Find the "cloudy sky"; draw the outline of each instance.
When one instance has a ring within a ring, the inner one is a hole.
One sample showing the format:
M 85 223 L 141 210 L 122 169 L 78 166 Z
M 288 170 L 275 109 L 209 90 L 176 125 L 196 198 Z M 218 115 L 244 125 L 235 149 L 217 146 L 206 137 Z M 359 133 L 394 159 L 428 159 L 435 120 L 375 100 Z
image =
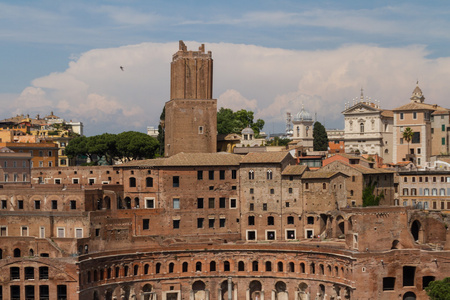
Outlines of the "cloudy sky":
M 307 1 L 291 0 L 269 1 L 195 1 L 191 0 L 177 1 L 157 0 L 65 1 L 38 0 L 4 1 L 0 2 L 0 120 L 19 114 L 46 115 L 51 112 L 67 120 L 83 121 L 86 135 L 133 130 L 145 132 L 147 126 L 156 125 L 165 102 L 169 100 L 170 63 L 172 54 L 178 50 L 178 40 L 184 40 L 189 50 L 195 50 L 204 42 L 207 51 L 212 51 L 214 62 L 214 97 L 218 99 L 218 105 L 234 109 L 249 109 L 266 121 L 265 132 L 270 133 L 284 131 L 286 112 L 297 113 L 302 105 L 328 128 L 342 128 L 345 103 L 359 96 L 362 87 L 366 96 L 380 101 L 383 108 L 392 109 L 407 102 L 418 80 L 428 103 L 438 104 L 450 108 L 450 1 Z

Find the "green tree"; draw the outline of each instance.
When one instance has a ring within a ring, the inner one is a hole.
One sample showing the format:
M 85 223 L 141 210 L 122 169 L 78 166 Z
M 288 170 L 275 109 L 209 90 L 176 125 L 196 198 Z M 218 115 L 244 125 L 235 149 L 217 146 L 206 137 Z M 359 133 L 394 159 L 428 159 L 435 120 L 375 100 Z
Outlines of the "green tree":
M 159 146 L 158 141 L 154 138 L 146 134 L 138 132 L 133 131 L 129 131 L 118 134 L 116 139 L 117 151 L 117 157 L 123 161 L 137 160 L 140 159 L 154 158 Z
M 430 282 L 429 286 L 425 289 L 427 293 L 431 300 L 446 300 L 450 299 L 450 277 L 447 277 L 442 280 L 434 281 Z
M 372 182 L 372 180 L 370 180 L 363 190 L 362 197 L 363 203 L 363 207 L 372 206 L 378 206 L 381 199 L 384 199 L 384 195 L 383 192 L 376 196 L 374 195 L 374 191 L 377 185 L 377 182 Z
M 402 134 L 403 139 L 408 143 L 408 155 L 410 152 L 410 142 L 412 141 L 414 134 L 413 130 L 409 127 L 405 128 Z
M 264 120 L 259 119 L 254 122 L 254 112 L 242 109 L 238 111 L 234 112 L 230 109 L 221 107 L 217 113 L 217 130 L 219 134 L 226 134 L 235 133 L 240 134 L 243 129 L 249 126 L 252 128 L 255 133 L 255 137 L 258 138 L 259 134 L 262 130 L 265 124 Z
M 315 122 L 313 128 L 313 147 L 314 151 L 324 151 L 328 150 L 328 138 L 326 130 L 324 126 L 319 122 Z
M 78 136 L 71 140 L 70 141 L 66 147 L 65 150 L 66 155 L 70 158 L 75 158 L 79 156 L 85 156 L 89 157 L 89 153 L 87 145 L 87 138 L 84 136 Z
M 287 138 L 280 138 L 276 136 L 273 140 L 269 141 L 267 144 L 271 146 L 286 146 L 291 140 Z

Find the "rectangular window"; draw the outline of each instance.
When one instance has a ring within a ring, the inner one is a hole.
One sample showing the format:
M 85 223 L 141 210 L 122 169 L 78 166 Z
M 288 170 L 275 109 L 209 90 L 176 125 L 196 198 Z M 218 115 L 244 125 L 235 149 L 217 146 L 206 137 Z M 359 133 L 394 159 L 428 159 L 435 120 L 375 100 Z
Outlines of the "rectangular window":
M 415 144 L 420 143 L 420 132 L 414 132 L 413 137 L 411 141 L 411 143 Z
M 39 209 L 40 209 L 41 204 L 40 200 L 36 200 L 35 202 L 34 200 L 34 208 L 38 210 Z
M 49 268 L 47 267 L 39 267 L 39 279 L 42 280 L 49 279 Z
M 442 145 L 446 145 L 445 141 L 445 137 L 442 137 L 441 143 Z
M 256 231 L 247 231 L 247 240 L 256 240 Z
M 58 285 L 57 288 L 57 299 L 60 300 L 67 300 L 67 286 L 65 285 Z
M 209 180 L 214 180 L 214 172 L 215 171 L 211 170 L 208 172 Z
M 263 203 L 263 211 L 267 211 L 267 203 Z
M 58 200 L 53 200 L 51 201 L 52 209 L 55 210 L 58 208 L 57 201 Z
M 1 200 L 1 209 L 7 209 L 7 200 Z
M 77 178 L 73 178 L 72 181 L 73 184 L 79 184 L 79 179 Z
M 21 236 L 28 236 L 28 227 L 26 226 L 22 226 L 21 229 Z
M 219 179 L 221 180 L 225 180 L 225 170 L 220 170 L 219 173 Z
M 203 171 L 202 170 L 198 170 L 197 173 L 197 180 L 203 180 Z
M 209 208 L 215 208 L 215 198 L 209 198 L 208 200 L 208 204 Z
M 413 119 L 416 120 L 417 118 L 417 112 L 413 112 Z
M 204 218 L 197 218 L 197 228 L 203 228 L 204 224 L 203 226 L 204 222 Z
M 180 199 L 178 198 L 174 198 L 173 201 L 173 209 L 180 209 Z
M 295 230 L 286 230 L 286 239 L 293 240 L 295 239 L 296 233 L 295 235 Z
M 7 182 L 8 182 L 8 174 L 4 174 L 4 181 Z
M 78 238 L 83 238 L 83 229 L 81 228 L 76 228 L 75 231 L 75 237 Z
M 416 267 L 412 266 L 404 266 L 403 269 L 403 286 L 414 286 L 415 272 Z
M 230 208 L 232 209 L 237 207 L 236 199 L 230 199 Z
M 180 181 L 179 176 L 173 176 L 173 187 L 179 187 L 180 183 Z
M 70 200 L 70 208 L 71 210 L 75 210 L 76 208 L 76 200 Z
M 175 229 L 179 229 L 180 227 L 180 220 L 173 220 L 173 228 Z
M 65 228 L 61 227 L 58 227 L 57 230 L 57 237 L 60 238 L 64 238 L 65 236 Z
M 199 126 L 198 129 L 198 134 L 203 134 L 204 130 L 203 131 L 203 126 Z
M 151 209 L 155 208 L 154 198 L 145 198 L 145 202 L 146 208 Z
M 403 144 L 403 138 L 400 138 L 400 144 Z
M 231 174 L 232 176 L 231 175 L 232 179 L 237 179 L 237 170 L 232 170 L 231 172 L 233 173 Z
M 221 218 L 220 220 L 219 218 L 219 226 L 222 228 L 224 228 L 226 223 L 226 219 L 225 218 Z
M 252 194 L 254 193 L 254 189 L 252 188 L 250 188 L 249 193 Z
M 20 279 L 20 268 L 18 267 L 11 267 L 10 270 L 10 276 L 11 280 L 16 280 Z
M 400 113 L 400 120 L 403 120 L 404 118 L 404 113 Z
M 226 208 L 226 198 L 219 198 L 219 208 Z
M 23 209 L 24 208 L 24 204 L 23 200 L 18 200 L 18 209 Z
M 204 199 L 202 198 L 197 198 L 197 208 L 199 209 L 203 209 L 204 207 Z
M 100 236 L 100 228 L 96 228 L 95 231 L 95 235 L 96 237 Z
M 144 230 L 148 230 L 149 228 L 149 219 L 143 219 L 143 223 L 142 228 Z
M 45 238 L 45 227 L 41 226 L 40 229 L 39 233 L 40 231 L 40 238 Z
M 7 236 L 7 227 L 5 226 L 1 226 L 0 229 L 0 236 Z
M 215 219 L 209 219 L 209 228 L 214 228 L 215 223 Z
M 444 130 L 445 132 L 445 124 L 442 124 L 441 128 L 443 132 Z
M 61 179 L 57 178 L 58 179 L 54 179 L 54 183 L 57 184 L 61 184 Z

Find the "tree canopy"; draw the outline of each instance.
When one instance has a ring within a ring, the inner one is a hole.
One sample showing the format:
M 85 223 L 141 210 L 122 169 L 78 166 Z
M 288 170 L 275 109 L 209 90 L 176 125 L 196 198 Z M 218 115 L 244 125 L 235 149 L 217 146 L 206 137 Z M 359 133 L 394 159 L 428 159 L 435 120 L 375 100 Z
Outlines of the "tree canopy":
M 314 151 L 324 151 L 328 150 L 328 138 L 326 130 L 324 126 L 319 122 L 315 122 L 313 128 L 313 147 Z
M 219 134 L 224 134 L 235 133 L 240 134 L 242 130 L 248 126 L 252 128 L 255 133 L 255 137 L 259 137 L 259 134 L 262 130 L 265 124 L 264 120 L 260 119 L 254 120 L 254 114 L 252 111 L 248 111 L 244 109 L 234 112 L 230 109 L 221 107 L 217 114 L 217 130 Z
M 377 182 L 373 182 L 370 180 L 369 182 L 363 190 L 362 197 L 363 203 L 363 207 L 372 206 L 378 206 L 381 199 L 384 199 L 384 195 L 382 191 L 380 195 L 375 196 L 374 193 L 375 187 L 377 186 Z
M 129 131 L 118 134 L 112 134 L 106 133 L 99 135 L 88 137 L 81 136 L 75 138 L 70 141 L 66 148 L 66 155 L 70 158 L 74 158 L 80 156 L 85 156 L 89 158 L 93 164 L 97 164 L 100 158 L 104 158 L 110 165 L 115 160 L 127 161 L 141 159 L 154 158 L 159 146 L 158 142 L 155 138 L 143 133 L 133 131 Z
M 443 300 L 450 299 L 450 277 L 447 277 L 442 280 L 434 281 L 430 282 L 428 287 L 425 289 L 427 293 L 431 300 Z

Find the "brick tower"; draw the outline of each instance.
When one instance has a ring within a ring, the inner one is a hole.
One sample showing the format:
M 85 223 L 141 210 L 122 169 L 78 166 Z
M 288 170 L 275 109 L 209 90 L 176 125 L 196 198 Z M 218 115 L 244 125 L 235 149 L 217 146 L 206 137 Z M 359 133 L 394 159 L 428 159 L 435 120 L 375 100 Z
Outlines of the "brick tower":
M 217 126 L 217 100 L 212 98 L 213 62 L 211 52 L 205 53 L 204 43 L 202 44 L 198 51 L 188 51 L 183 41 L 179 41 L 179 51 L 173 55 L 173 59 L 171 65 L 171 82 L 170 101 L 166 102 L 165 107 L 165 156 L 171 156 L 180 152 L 191 153 L 211 153 L 216 152 Z

